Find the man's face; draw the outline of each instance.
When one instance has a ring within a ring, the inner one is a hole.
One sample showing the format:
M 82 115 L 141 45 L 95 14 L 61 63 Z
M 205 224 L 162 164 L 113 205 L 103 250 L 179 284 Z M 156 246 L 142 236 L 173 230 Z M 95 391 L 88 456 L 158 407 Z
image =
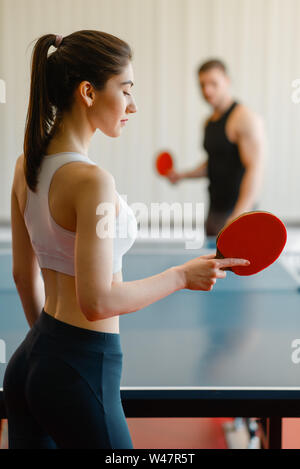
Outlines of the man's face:
M 230 82 L 229 78 L 221 69 L 217 68 L 212 68 L 212 69 L 199 73 L 199 82 L 203 97 L 212 107 L 217 107 L 228 93 Z

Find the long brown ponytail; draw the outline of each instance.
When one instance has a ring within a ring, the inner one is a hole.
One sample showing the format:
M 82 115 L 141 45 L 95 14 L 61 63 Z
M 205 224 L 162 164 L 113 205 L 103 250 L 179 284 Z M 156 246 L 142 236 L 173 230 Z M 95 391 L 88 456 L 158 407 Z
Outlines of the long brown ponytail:
M 132 52 L 129 45 L 120 39 L 110 34 L 94 30 L 81 30 L 73 33 L 68 36 L 64 37 L 59 47 L 48 56 L 50 46 L 55 45 L 56 35 L 48 34 L 39 38 L 34 47 L 31 62 L 31 81 L 29 102 L 25 128 L 24 145 L 24 172 L 27 184 L 34 193 L 38 182 L 38 174 L 44 154 L 51 139 L 63 118 L 63 113 L 72 107 L 74 91 L 82 81 L 87 80 L 98 90 L 103 89 L 108 79 L 113 75 L 118 75 L 132 58 Z

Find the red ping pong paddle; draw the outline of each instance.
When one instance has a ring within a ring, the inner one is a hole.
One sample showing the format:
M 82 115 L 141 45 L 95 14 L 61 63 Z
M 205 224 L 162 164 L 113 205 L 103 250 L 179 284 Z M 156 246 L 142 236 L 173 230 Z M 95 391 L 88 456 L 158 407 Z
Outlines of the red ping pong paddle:
M 165 176 L 173 167 L 173 160 L 171 154 L 168 152 L 162 152 L 160 153 L 159 153 L 156 159 L 156 168 L 159 174 L 163 176 Z
M 287 231 L 282 221 L 274 215 L 268 212 L 260 211 L 255 211 L 251 212 L 247 212 L 236 218 L 222 229 L 219 233 L 216 240 L 217 249 L 216 258 L 240 258 L 250 260 L 250 266 L 239 266 L 223 269 L 233 271 L 236 275 L 247 276 L 255 274 L 270 266 L 280 255 L 286 243 L 287 237 Z

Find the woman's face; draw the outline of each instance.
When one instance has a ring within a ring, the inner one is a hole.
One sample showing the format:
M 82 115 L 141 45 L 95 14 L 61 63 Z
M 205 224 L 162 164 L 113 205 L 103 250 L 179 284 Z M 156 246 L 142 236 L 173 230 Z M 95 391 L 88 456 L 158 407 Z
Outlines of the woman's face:
M 121 133 L 122 129 L 126 124 L 129 114 L 137 112 L 137 108 L 130 88 L 133 86 L 133 70 L 130 61 L 121 74 L 113 76 L 108 80 L 104 89 L 100 91 L 95 91 L 96 96 L 93 104 L 89 109 L 89 115 L 90 121 L 94 129 L 99 128 L 105 135 L 112 137 L 118 137 Z

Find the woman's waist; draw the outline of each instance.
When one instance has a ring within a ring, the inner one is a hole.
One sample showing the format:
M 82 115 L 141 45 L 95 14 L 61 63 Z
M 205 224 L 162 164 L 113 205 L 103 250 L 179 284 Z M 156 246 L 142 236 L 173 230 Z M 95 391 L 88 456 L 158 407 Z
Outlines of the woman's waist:
M 76 327 L 89 330 L 107 333 L 119 333 L 119 316 L 114 316 L 107 318 L 94 321 L 89 321 L 80 309 L 77 304 L 73 304 L 69 301 L 70 302 L 59 301 L 52 304 L 49 298 L 47 298 L 45 303 L 44 310 L 47 314 L 55 319 Z
M 29 334 L 28 341 L 35 337 L 49 337 L 49 344 L 53 342 L 54 350 L 57 346 L 65 348 L 73 348 L 77 350 L 88 350 L 96 352 L 104 352 L 121 353 L 121 349 L 120 334 L 117 332 L 110 332 L 99 330 L 95 330 L 84 328 L 80 326 L 68 323 L 50 315 L 43 309 L 33 326 Z
M 70 325 L 87 330 L 98 332 L 119 334 L 119 316 L 115 316 L 108 318 L 95 321 L 90 321 L 86 319 L 81 311 L 79 315 L 74 312 L 65 312 L 59 311 L 51 314 L 47 311 L 44 311 L 48 314 L 55 319 L 56 319 Z

